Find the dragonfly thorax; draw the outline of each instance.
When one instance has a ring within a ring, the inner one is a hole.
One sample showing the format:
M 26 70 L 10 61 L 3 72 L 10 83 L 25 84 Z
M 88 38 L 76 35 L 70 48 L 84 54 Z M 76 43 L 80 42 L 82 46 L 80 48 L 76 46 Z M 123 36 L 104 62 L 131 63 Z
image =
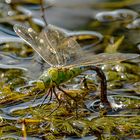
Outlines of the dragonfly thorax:
M 59 73 L 59 68 L 57 67 L 53 67 L 49 68 L 46 72 L 45 70 L 42 75 L 41 75 L 39 79 L 43 81 L 46 87 L 50 87 L 57 84 L 58 79 L 62 77 L 59 76 L 60 71 Z

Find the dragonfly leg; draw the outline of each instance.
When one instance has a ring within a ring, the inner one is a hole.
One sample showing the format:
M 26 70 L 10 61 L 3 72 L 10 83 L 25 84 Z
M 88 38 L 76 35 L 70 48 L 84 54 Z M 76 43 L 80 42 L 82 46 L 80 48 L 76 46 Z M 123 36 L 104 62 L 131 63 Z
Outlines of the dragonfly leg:
M 97 71 L 96 72 L 101 81 L 101 93 L 100 98 L 101 102 L 105 108 L 110 109 L 111 109 L 111 106 L 107 98 L 107 84 L 106 77 L 104 73 L 99 67 L 93 66 L 88 66 L 88 69 L 91 70 Z
M 70 98 L 75 101 L 76 105 L 76 116 L 78 119 L 78 107 L 77 100 L 70 95 L 64 90 L 58 86 L 57 87 L 57 88 Z
M 56 97 L 56 99 L 59 101 L 57 102 L 61 102 L 61 101 L 58 96 L 55 90 L 55 87 L 51 88 L 53 89 L 53 92 Z
M 33 100 L 32 101 L 32 105 L 34 103 L 38 95 L 44 91 L 45 90 L 42 90 L 38 91 L 35 95 L 35 96 Z
M 55 112 L 60 106 L 62 102 L 61 101 L 58 97 L 58 96 L 55 90 L 55 87 L 53 87 L 52 90 L 54 94 L 55 95 L 57 100 L 58 100 L 59 104 L 58 105 L 48 116 L 49 116 Z
M 51 87 L 50 96 L 48 103 L 50 103 L 51 99 L 52 101 L 53 89 Z
M 50 88 L 47 92 L 47 93 L 44 98 L 42 102 L 39 107 L 41 107 L 50 94 L 53 94 L 52 93 L 52 88 Z M 52 96 L 53 95 L 51 95 L 51 96 Z M 50 101 L 49 100 L 49 102 L 50 102 Z

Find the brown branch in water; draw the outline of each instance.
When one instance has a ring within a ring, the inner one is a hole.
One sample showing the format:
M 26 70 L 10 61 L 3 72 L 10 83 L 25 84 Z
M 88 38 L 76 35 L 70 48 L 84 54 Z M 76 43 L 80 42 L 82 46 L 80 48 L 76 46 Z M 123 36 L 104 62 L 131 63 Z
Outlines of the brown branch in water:
M 46 21 L 45 14 L 44 1 L 42 0 L 40 0 L 40 3 L 42 15 L 41 16 L 45 24 L 45 26 L 48 26 L 47 19 Z

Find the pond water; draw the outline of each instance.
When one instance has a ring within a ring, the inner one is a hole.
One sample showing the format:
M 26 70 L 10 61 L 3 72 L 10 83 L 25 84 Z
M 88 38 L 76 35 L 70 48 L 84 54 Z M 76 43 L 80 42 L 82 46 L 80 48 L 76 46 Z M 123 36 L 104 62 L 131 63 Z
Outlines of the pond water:
M 61 87 L 68 93 L 67 97 L 62 91 L 56 90 L 58 101 L 54 95 L 51 95 L 45 100 L 47 93 L 42 82 L 37 81 L 41 74 L 50 67 L 28 44 L 17 35 L 13 29 L 15 24 L 31 27 L 39 34 L 44 28 L 45 24 L 42 18 L 42 12 L 40 4 L 40 0 L 20 0 L 1 0 L 0 5 L 0 92 L 0 139 L 5 140 L 19 140 L 17 139 L 37 140 L 46 139 L 51 140 L 60 139 L 73 140 L 75 139 L 80 140 L 113 139 L 117 140 L 124 139 L 140 139 L 140 62 L 139 54 L 140 52 L 140 0 L 98 0 L 56 0 L 52 1 L 46 0 L 43 5 L 45 9 L 45 17 L 47 22 L 58 27 L 61 32 L 66 32 L 67 36 L 77 41 L 80 45 L 80 49 L 74 46 L 74 50 L 65 50 L 71 62 L 76 59 L 76 64 L 80 64 L 85 58 L 89 58 L 93 63 L 87 62 L 91 65 L 99 66 L 105 74 L 107 81 L 107 99 L 111 105 L 112 109 L 105 109 L 100 96 L 100 82 L 101 80 L 95 72 L 90 70 L 85 72 L 70 80 L 61 84 Z M 55 56 L 47 54 L 46 58 L 53 60 Z M 30 36 L 25 39 L 30 41 Z M 101 53 L 106 53 L 104 58 Z M 85 51 L 82 55 L 80 50 Z M 59 106 L 59 101 L 62 104 Z M 56 110 L 52 113 L 55 108 Z

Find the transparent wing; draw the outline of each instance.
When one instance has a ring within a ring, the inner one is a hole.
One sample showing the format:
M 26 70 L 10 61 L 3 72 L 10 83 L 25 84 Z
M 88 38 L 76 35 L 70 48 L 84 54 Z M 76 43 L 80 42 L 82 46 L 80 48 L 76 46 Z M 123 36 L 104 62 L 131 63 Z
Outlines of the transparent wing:
M 46 30 L 43 31 L 39 36 L 41 39 L 46 40 L 48 40 L 43 43 L 44 47 L 49 43 L 50 48 L 51 52 L 53 52 L 55 56 L 57 63 L 57 65 L 68 65 L 72 63 L 73 61 L 77 60 L 82 57 L 83 52 L 79 44 L 73 39 L 67 36 L 67 33 L 63 30 L 62 29 L 52 25 L 49 25 Z M 50 57 L 46 59 L 52 59 L 50 55 L 50 51 L 49 52 L 48 50 L 46 55 L 47 55 Z
M 41 37 L 42 39 L 44 35 L 45 36 L 46 33 L 50 33 L 52 34 L 47 34 L 48 39 L 49 39 L 51 44 L 53 44 L 53 47 L 54 49 L 57 53 L 59 61 L 59 65 L 95 65 L 99 65 L 107 63 L 121 62 L 122 61 L 135 58 L 139 56 L 138 54 L 120 53 L 114 53 L 112 54 L 104 53 L 96 55 L 95 55 L 88 51 L 83 51 L 78 43 L 78 42 L 71 38 L 67 37 L 67 34 L 64 34 L 64 31 L 60 30 L 61 29 L 52 25 L 48 27 L 48 32 L 44 32 L 43 36 Z
M 50 50 L 50 48 L 49 43 L 46 41 L 48 40 L 44 40 L 39 37 L 38 33 L 35 32 L 32 28 L 28 28 L 21 25 L 14 25 L 14 29 L 17 34 L 27 43 L 42 57 L 42 59 L 50 65 L 54 65 L 57 64 L 56 59 L 54 54 L 53 56 L 53 51 Z M 50 62 L 50 56 L 51 54 L 51 58 L 52 58 Z M 45 43 L 45 46 L 44 43 L 45 42 L 46 42 L 48 43 Z
M 28 28 L 21 25 L 15 25 L 14 28 L 15 32 L 31 46 L 44 60 L 46 62 L 50 65 L 52 66 L 63 65 L 69 64 L 71 61 L 77 60 L 81 57 L 82 53 L 82 51 L 79 45 L 74 39 L 70 38 L 69 39 L 64 31 L 64 30 L 52 25 L 48 25 L 46 29 L 47 30 L 44 30 L 39 34 L 35 32 L 32 28 Z
M 84 66 L 89 65 L 97 65 L 95 66 L 109 63 L 119 62 L 127 60 L 132 59 L 139 57 L 140 57 L 140 55 L 136 54 L 124 53 L 116 53 L 110 54 L 106 53 L 102 53 L 97 55 L 92 54 L 94 55 L 89 54 L 85 54 L 86 57 L 82 57 L 79 61 L 80 62 L 76 61 L 75 61 L 73 65 L 86 65 Z M 71 67 L 70 65 L 69 67 Z
M 67 37 L 67 35 L 65 31 L 57 27 L 52 25 L 48 25 L 46 29 L 47 30 L 44 30 L 39 34 L 34 31 L 33 30 L 32 28 L 28 28 L 20 25 L 16 25 L 15 24 L 14 29 L 18 35 L 26 41 L 48 64 L 55 66 L 62 65 L 72 65 L 99 65 L 107 63 L 111 63 L 123 61 L 128 59 L 132 59 L 139 56 L 140 55 L 134 54 L 130 54 L 118 53 L 110 54 L 102 53 L 104 54 L 95 55 L 91 53 L 83 51 L 79 45 L 74 39 Z

